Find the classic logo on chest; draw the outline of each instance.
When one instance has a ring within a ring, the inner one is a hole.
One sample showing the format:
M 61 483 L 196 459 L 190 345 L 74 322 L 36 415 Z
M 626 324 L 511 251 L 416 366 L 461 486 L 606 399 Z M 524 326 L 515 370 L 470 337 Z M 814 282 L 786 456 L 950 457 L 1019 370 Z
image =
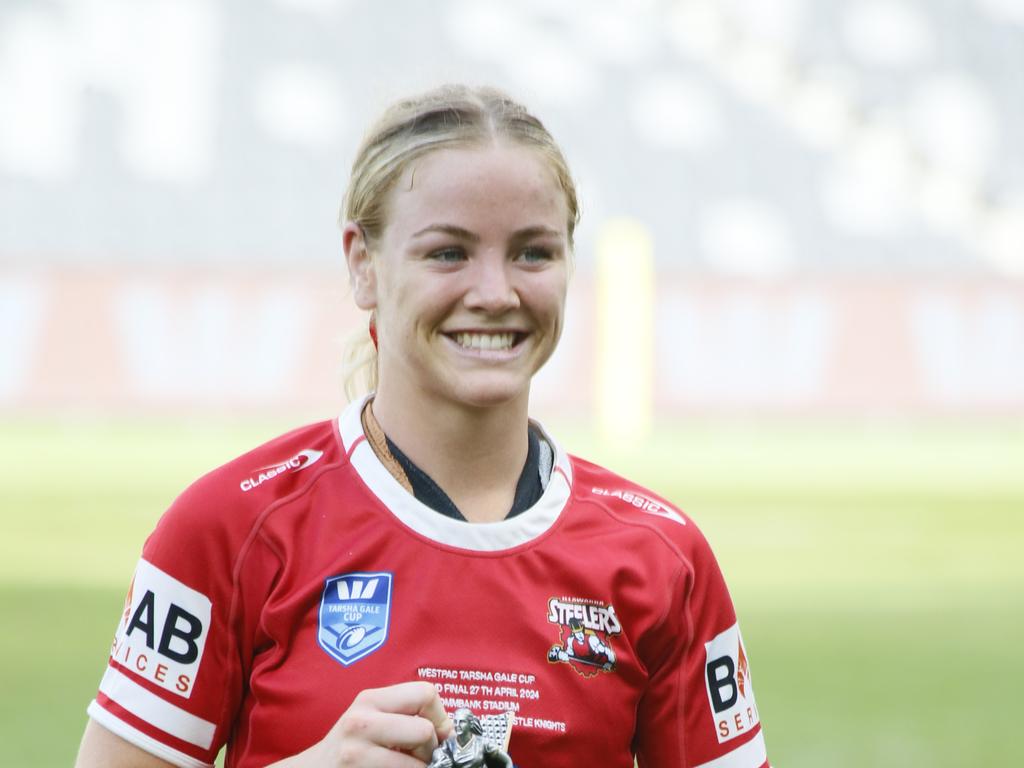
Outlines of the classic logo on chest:
M 327 578 L 319 608 L 318 643 L 329 655 L 347 667 L 382 647 L 388 636 L 392 592 L 393 574 L 385 572 L 357 572 Z

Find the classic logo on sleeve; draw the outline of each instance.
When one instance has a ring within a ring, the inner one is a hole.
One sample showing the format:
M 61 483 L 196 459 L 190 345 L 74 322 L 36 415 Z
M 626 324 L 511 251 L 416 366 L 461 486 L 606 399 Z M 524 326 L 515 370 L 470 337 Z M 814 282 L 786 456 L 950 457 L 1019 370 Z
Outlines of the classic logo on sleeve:
M 129 588 L 121 621 L 118 626 L 111 652 L 112 660 L 130 672 L 184 698 L 190 698 L 199 669 L 210 624 L 212 603 L 207 596 L 189 587 L 145 560 L 140 560 Z
M 548 621 L 559 626 L 559 642 L 549 648 L 547 658 L 550 663 L 566 663 L 584 677 L 592 677 L 601 672 L 610 672 L 616 668 L 616 653 L 612 646 L 612 638 L 621 632 L 621 626 L 612 605 L 590 600 L 553 597 L 548 602 Z
M 751 730 L 760 722 L 752 686 L 749 667 L 738 624 L 735 624 L 705 644 L 706 652 L 705 677 L 708 697 L 719 743 L 725 742 Z
M 241 481 L 239 486 L 244 493 L 257 488 L 265 482 L 274 478 L 286 472 L 295 472 L 300 471 L 314 464 L 323 456 L 323 452 L 315 449 L 303 449 L 293 456 L 281 462 L 265 466 L 252 470 L 252 476 Z
M 666 518 L 685 526 L 687 524 L 685 518 L 677 511 L 655 500 L 634 491 L 593 487 L 591 492 L 596 495 L 617 498 L 623 502 L 650 514 Z
M 327 579 L 319 610 L 318 643 L 327 653 L 345 666 L 352 664 L 380 648 L 388 637 L 393 575 L 385 572 L 343 574 Z

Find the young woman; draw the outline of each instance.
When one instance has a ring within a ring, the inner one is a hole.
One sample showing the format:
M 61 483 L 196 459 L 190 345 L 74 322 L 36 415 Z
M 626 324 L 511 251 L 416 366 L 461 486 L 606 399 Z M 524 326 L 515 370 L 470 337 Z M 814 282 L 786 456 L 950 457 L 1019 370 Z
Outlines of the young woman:
M 693 523 L 672 505 L 621 477 L 567 454 L 528 413 L 531 378 L 555 350 L 561 331 L 578 209 L 574 185 L 561 152 L 541 123 L 517 103 L 495 90 L 448 87 L 394 105 L 368 134 L 356 159 L 343 213 L 343 244 L 357 306 L 370 312 L 372 390 L 332 421 L 297 429 L 202 477 L 176 500 L 148 539 L 132 582 L 76 764 L 87 766 L 207 766 L 226 744 L 228 766 L 423 768 L 453 731 L 449 713 L 468 709 L 481 719 L 513 722 L 507 753 L 520 768 L 633 767 L 763 768 L 767 763 L 746 655 L 731 602 L 713 555 Z

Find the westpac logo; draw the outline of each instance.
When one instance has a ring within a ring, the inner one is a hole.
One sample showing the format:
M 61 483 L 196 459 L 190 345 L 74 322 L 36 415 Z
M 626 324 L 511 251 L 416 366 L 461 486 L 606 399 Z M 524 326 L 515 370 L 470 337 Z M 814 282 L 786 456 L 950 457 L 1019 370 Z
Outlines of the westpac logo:
M 318 644 L 332 657 L 347 666 L 365 657 L 382 646 L 388 637 L 393 575 L 385 572 L 360 572 L 341 575 L 327 579 L 319 609 Z

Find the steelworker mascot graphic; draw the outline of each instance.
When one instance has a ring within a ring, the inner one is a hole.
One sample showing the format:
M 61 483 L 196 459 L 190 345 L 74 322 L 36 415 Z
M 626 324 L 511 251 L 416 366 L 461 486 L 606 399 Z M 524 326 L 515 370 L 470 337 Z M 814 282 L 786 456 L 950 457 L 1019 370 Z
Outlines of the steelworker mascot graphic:
M 589 677 L 613 671 L 616 665 L 616 654 L 612 645 L 612 638 L 621 632 L 621 626 L 612 605 L 593 600 L 552 597 L 548 603 L 548 621 L 558 626 L 560 643 L 550 646 L 547 657 L 549 663 L 568 663 L 580 676 Z

